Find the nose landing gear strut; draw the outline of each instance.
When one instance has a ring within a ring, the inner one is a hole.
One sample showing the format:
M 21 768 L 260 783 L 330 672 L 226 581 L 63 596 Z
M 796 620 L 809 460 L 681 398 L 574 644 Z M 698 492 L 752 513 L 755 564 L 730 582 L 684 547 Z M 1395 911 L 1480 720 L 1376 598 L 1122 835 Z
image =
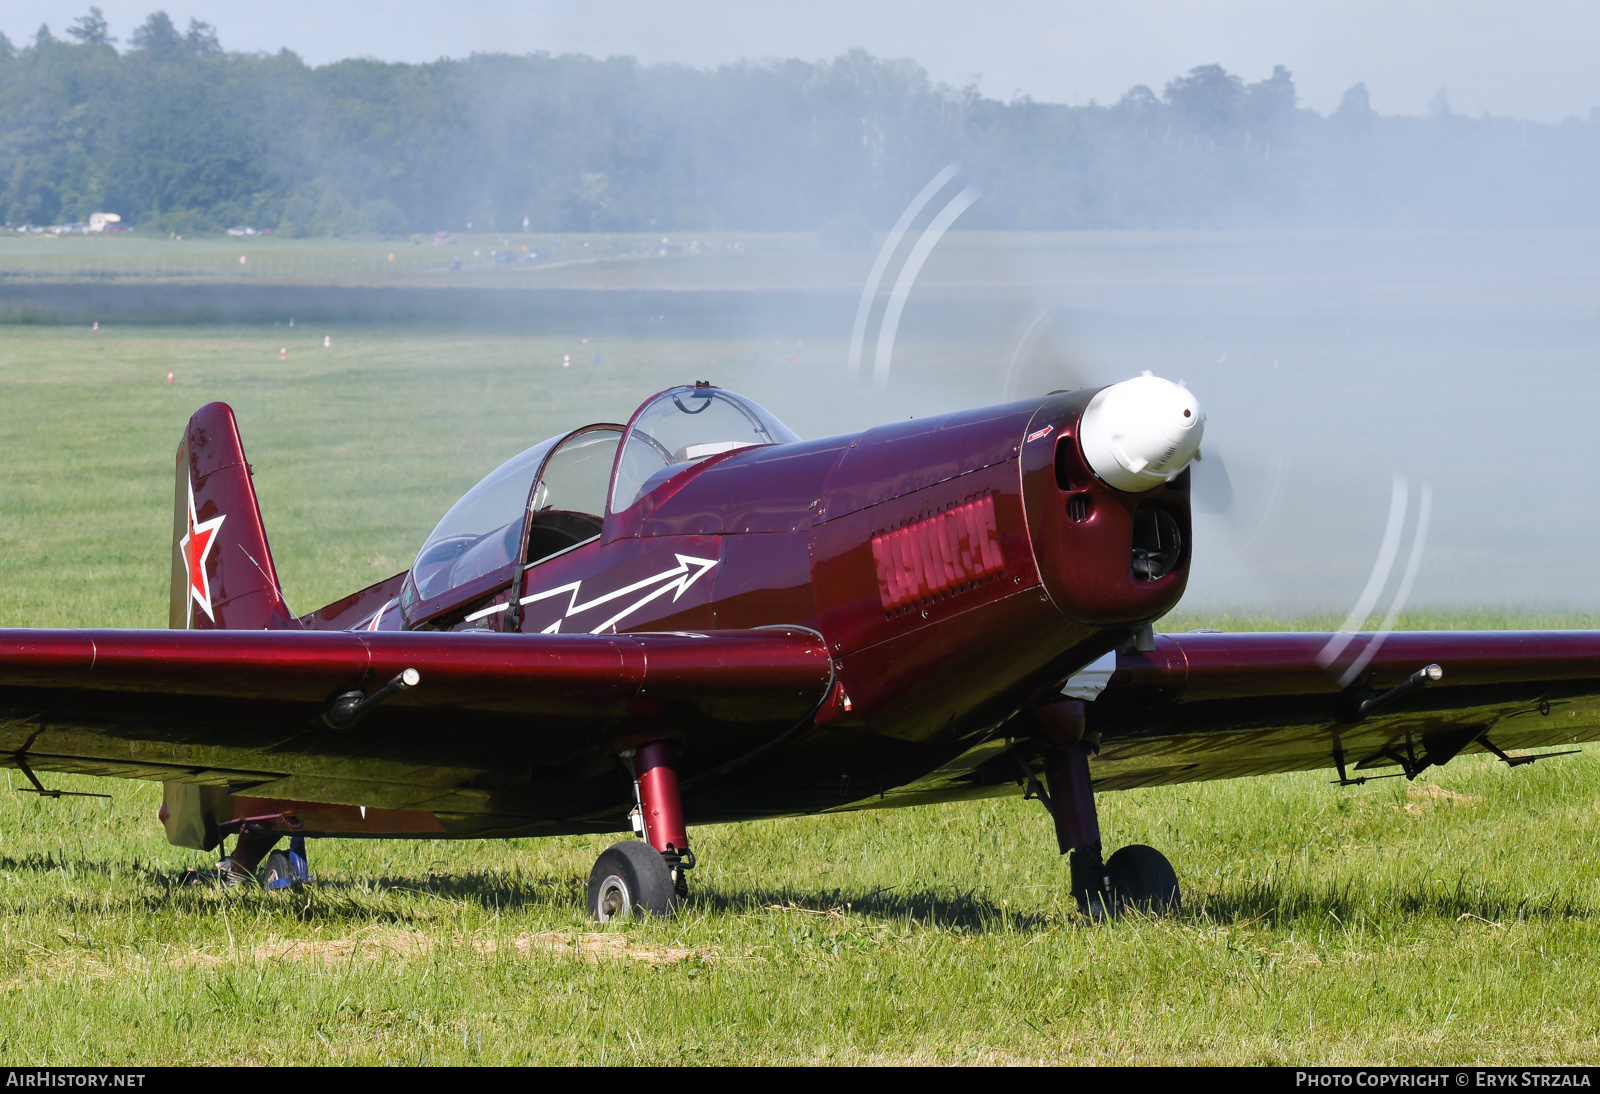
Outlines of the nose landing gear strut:
M 1112 905 L 1111 884 L 1102 855 L 1101 837 L 1088 767 L 1088 748 L 1080 742 L 1050 748 L 1044 755 L 1045 774 L 1049 792 L 1049 807 L 1053 817 L 1060 853 L 1068 856 L 1071 892 L 1081 912 L 1092 919 L 1103 919 Z
M 1081 912 L 1096 922 L 1127 908 L 1153 913 L 1178 912 L 1181 906 L 1181 894 L 1176 874 L 1167 858 L 1154 848 L 1138 844 L 1125 846 L 1104 859 L 1088 758 L 1092 747 L 1083 741 L 1081 703 L 1070 701 L 1058 707 L 1076 706 L 1078 710 L 1058 712 L 1076 717 L 1052 717 L 1047 724 L 1074 723 L 1077 731 L 1059 735 L 1071 739 L 1054 745 L 1043 754 L 1048 795 L 1039 790 L 1030 766 L 1024 763 L 1030 789 L 1053 816 L 1060 853 L 1069 856 L 1071 892 Z
M 632 815 L 635 830 L 643 839 L 614 843 L 598 859 L 591 873 L 587 893 L 587 904 L 590 914 L 600 922 L 643 915 L 668 916 L 688 897 L 686 871 L 696 864 L 686 834 L 675 763 L 675 743 L 662 739 L 622 754 L 633 770 L 636 807 Z

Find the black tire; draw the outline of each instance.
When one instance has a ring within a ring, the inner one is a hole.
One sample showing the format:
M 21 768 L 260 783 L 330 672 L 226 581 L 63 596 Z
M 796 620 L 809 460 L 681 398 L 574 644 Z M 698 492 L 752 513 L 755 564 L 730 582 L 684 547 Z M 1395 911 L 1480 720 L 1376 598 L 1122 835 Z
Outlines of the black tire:
M 630 840 L 613 844 L 598 859 L 591 873 L 587 891 L 587 907 L 590 915 L 599 922 L 647 915 L 670 916 L 678 904 L 671 870 L 663 856 L 642 840 Z
M 295 875 L 292 863 L 286 851 L 272 851 L 266 859 L 260 875 L 262 884 L 269 889 L 280 889 L 293 887 L 299 880 Z
M 1181 892 L 1175 871 L 1165 856 L 1154 848 L 1144 845 L 1128 845 L 1115 852 L 1106 862 L 1106 868 L 1117 903 L 1123 907 L 1151 914 L 1177 914 L 1181 909 Z

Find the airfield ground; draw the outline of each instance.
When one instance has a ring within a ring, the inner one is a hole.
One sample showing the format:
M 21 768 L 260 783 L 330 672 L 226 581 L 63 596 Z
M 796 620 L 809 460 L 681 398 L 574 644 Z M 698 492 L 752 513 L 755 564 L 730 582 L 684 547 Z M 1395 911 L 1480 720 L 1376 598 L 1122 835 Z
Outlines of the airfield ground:
M 1591 957 L 1600 944 L 1600 757 L 1590 752 L 1516 770 L 1468 758 L 1425 776 L 1340 791 L 1318 774 L 1121 793 L 1101 799 L 1110 840 L 1157 845 L 1175 861 L 1186 891 L 1182 917 L 1090 927 L 1073 910 L 1046 816 L 1018 797 L 958 806 L 698 829 L 694 902 L 677 920 L 596 931 L 582 916 L 582 886 L 604 840 L 313 844 L 317 883 L 297 893 L 230 892 L 186 880 L 208 857 L 167 846 L 155 820 L 158 786 L 55 778 L 62 788 L 109 792 L 111 800 L 0 794 L 0 1061 L 6 1064 L 625 1062 L 1532 1062 L 1600 1059 L 1600 1000 Z M 448 503 L 498 460 L 572 422 L 623 416 L 651 386 L 706 374 L 778 407 L 785 392 L 833 385 L 842 346 L 721 337 L 655 340 L 495 333 L 459 328 L 254 325 L 206 327 L 4 327 L 0 343 L 0 622 L 7 626 L 164 625 L 173 451 L 186 415 L 211 398 L 236 405 L 290 602 L 303 611 L 401 568 Z M 867 423 L 879 407 L 857 399 L 806 403 L 802 434 Z M 1486 614 L 1408 615 L 1407 626 L 1593 625 L 1593 619 Z M 1329 625 L 1330 620 L 1224 618 L 1217 625 Z

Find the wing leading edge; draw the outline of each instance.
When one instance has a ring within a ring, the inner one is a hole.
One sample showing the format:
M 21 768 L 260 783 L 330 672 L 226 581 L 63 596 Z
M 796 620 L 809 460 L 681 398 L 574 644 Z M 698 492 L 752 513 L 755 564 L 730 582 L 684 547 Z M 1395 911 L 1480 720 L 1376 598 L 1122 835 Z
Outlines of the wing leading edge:
M 1072 679 L 1064 694 L 1085 700 L 1085 729 L 1100 740 L 1090 764 L 1094 788 L 1101 791 L 1310 770 L 1343 771 L 1350 780 L 1419 772 L 1463 754 L 1560 746 L 1600 740 L 1600 631 L 1499 631 L 1495 632 L 1403 632 L 1354 636 L 1308 633 L 1196 633 L 1157 636 L 1148 652 L 1121 652 Z M 1041 727 L 1032 713 L 1023 712 L 961 756 L 918 780 L 843 809 L 889 807 L 1017 793 L 1018 758 L 1036 751 Z M 1443 677 L 1355 721 L 1348 721 L 1351 694 L 1336 681 L 1359 657 L 1365 665 L 1357 683 L 1380 695 L 1428 664 L 1439 664 Z M 1323 668 L 1322 655 L 1338 648 L 1338 659 Z
M 1349 779 L 1408 771 L 1413 774 L 1463 753 L 1556 746 L 1600 739 L 1600 632 L 1501 632 L 1404 632 L 1355 636 L 1328 668 L 1321 665 L 1335 635 L 1311 633 L 1191 634 L 1157 636 L 1153 651 L 1118 655 L 1117 668 L 1101 696 L 1087 707 L 1087 725 L 1101 734 L 1102 747 L 1093 765 L 1097 789 L 1112 789 L 1344 766 Z M 1363 685 L 1379 695 L 1430 663 L 1441 666 L 1441 680 L 1403 696 L 1365 718 L 1351 722 L 1350 700 Z M 1352 690 L 1341 689 L 1336 677 L 1374 644 L 1378 645 Z

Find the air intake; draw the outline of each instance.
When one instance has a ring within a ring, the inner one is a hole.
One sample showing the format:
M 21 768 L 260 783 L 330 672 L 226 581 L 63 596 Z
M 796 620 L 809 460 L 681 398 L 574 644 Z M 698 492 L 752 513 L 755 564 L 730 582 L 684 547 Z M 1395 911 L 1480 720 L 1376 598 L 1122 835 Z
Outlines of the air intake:
M 1166 576 L 1178 565 L 1183 549 L 1182 534 L 1176 519 L 1163 509 L 1147 505 L 1135 512 L 1132 542 L 1131 565 L 1133 576 L 1139 581 L 1154 581 Z

